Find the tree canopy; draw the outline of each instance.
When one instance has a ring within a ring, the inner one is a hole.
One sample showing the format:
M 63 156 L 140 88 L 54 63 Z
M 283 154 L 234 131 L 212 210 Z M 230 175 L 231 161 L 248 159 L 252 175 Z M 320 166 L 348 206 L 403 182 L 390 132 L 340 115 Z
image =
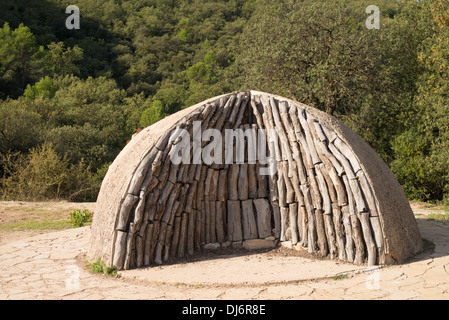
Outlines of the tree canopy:
M 4 0 L 0 4 L 0 175 L 3 197 L 15 197 L 7 183 L 13 173 L 7 164 L 14 156 L 26 161 L 46 153 L 69 168 L 83 163 L 97 185 L 108 166 L 136 131 L 188 106 L 214 96 L 236 90 L 257 89 L 292 98 L 318 108 L 339 118 L 361 135 L 392 168 L 409 197 L 425 200 L 443 200 L 449 192 L 449 176 L 446 152 L 449 142 L 447 115 L 449 12 L 447 1 L 439 0 L 350 0 L 327 1 L 323 0 L 122 0 L 77 1 L 81 16 L 79 30 L 65 28 L 67 0 Z M 367 5 L 377 5 L 380 10 L 380 29 L 366 29 Z M 83 193 L 91 198 L 95 192 Z

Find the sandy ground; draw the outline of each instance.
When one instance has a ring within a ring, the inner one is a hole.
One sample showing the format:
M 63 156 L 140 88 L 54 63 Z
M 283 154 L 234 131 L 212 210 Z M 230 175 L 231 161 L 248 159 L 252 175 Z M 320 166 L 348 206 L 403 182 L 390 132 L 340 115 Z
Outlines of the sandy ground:
M 306 299 L 317 300 L 340 299 L 449 299 L 449 221 L 438 221 L 426 219 L 427 214 L 439 212 L 423 204 L 413 203 L 412 207 L 417 215 L 419 227 L 423 238 L 435 244 L 434 250 L 427 250 L 404 265 L 379 268 L 369 268 L 335 261 L 311 259 L 285 248 L 262 252 L 229 252 L 218 254 L 210 254 L 177 264 L 122 272 L 120 278 L 94 274 L 87 270 L 84 255 L 89 241 L 90 227 L 58 231 L 42 230 L 31 236 L 28 232 L 8 230 L 6 234 L 0 229 L 1 240 L 0 249 L 0 299 L 74 299 L 78 300 L 107 299 L 122 300 L 126 299 L 229 300 L 289 300 Z M 41 215 L 52 214 L 55 220 L 66 217 L 70 210 L 81 208 L 81 204 L 59 203 L 0 203 L 0 226 L 25 218 L 31 211 L 35 220 Z M 82 204 L 87 208 L 94 211 L 94 204 Z M 45 211 L 36 213 L 36 208 Z

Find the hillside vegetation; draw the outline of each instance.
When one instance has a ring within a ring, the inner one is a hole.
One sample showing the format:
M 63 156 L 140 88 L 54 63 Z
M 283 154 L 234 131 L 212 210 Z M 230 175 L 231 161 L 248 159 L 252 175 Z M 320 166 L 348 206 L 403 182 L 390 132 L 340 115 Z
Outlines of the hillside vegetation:
M 67 6 L 73 4 L 64 0 L 2 0 L 0 8 L 0 198 L 29 200 L 62 199 L 73 201 L 95 200 L 100 185 L 109 165 L 136 131 L 186 107 L 211 97 L 232 91 L 251 88 L 289 97 L 328 112 L 346 123 L 371 145 L 393 170 L 409 198 L 423 200 L 445 200 L 449 191 L 449 96 L 449 3 L 443 0 L 377 0 L 335 0 L 272 1 L 264 0 L 122 0 L 76 1 L 81 13 L 80 29 L 65 28 Z M 375 4 L 381 11 L 380 30 L 366 28 L 366 7 Z

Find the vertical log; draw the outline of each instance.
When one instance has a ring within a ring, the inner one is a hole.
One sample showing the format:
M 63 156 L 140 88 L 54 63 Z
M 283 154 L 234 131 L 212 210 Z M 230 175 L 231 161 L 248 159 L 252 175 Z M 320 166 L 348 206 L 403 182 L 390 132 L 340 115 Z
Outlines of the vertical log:
M 257 168 L 256 164 L 248 164 L 248 197 L 251 199 L 256 199 L 258 195 L 258 175 Z
M 367 254 L 368 266 L 372 266 L 376 265 L 377 259 L 377 250 L 375 242 L 372 235 L 372 230 L 370 221 L 369 214 L 368 212 L 364 212 L 360 213 L 359 218 L 362 228 L 363 236 L 365 241 Z
M 221 244 L 225 242 L 224 222 L 223 218 L 224 208 L 225 203 L 220 201 L 216 201 L 216 234 L 217 242 Z
M 291 237 L 291 241 L 293 245 L 297 244 L 299 242 L 298 223 L 298 204 L 296 203 L 291 203 L 289 207 L 289 217 L 290 223 Z
M 185 251 L 187 244 L 188 222 L 189 218 L 189 214 L 183 211 L 182 216 L 181 225 L 181 229 L 178 247 L 178 252 L 177 257 L 182 259 L 185 255 Z
M 187 214 L 189 215 L 188 222 L 188 227 L 187 246 L 187 251 L 188 255 L 192 256 L 194 254 L 195 244 L 194 239 L 195 241 L 195 236 L 196 216 L 196 211 L 194 210 Z
M 278 178 L 277 182 L 278 192 L 277 192 L 279 199 L 279 206 L 282 207 L 286 207 L 287 205 L 287 190 L 284 177 L 284 172 L 285 172 L 283 168 L 284 164 L 283 162 L 278 162 Z
M 217 200 L 223 202 L 226 200 L 227 196 L 227 185 L 228 187 L 227 180 L 227 174 L 228 170 L 226 169 L 222 169 L 224 170 L 220 170 L 219 175 L 217 191 Z
M 201 211 L 197 210 L 193 210 L 195 211 L 196 220 L 195 231 L 195 250 L 198 251 L 201 249 L 201 244 L 202 246 L 201 239 L 201 230 L 202 222 L 201 215 Z
M 210 200 L 209 203 L 210 224 L 209 230 L 210 236 L 210 243 L 215 243 L 217 242 L 216 227 L 216 201 L 214 200 Z
M 344 261 L 348 258 L 346 258 L 345 243 L 345 235 L 343 226 L 342 213 L 340 208 L 338 204 L 337 203 L 333 203 L 332 205 L 333 219 L 335 230 L 336 241 L 338 250 L 338 254 L 339 260 Z
M 271 214 L 271 210 L 269 202 L 265 199 L 256 199 L 253 201 L 256 209 L 257 222 L 257 226 L 259 237 L 263 239 L 271 236 L 272 235 Z
M 113 260 L 113 264 L 118 270 L 122 270 L 124 266 L 126 252 L 126 248 L 127 232 L 122 231 L 118 230 L 117 232 L 116 230 L 116 238 L 114 250 Z
M 242 221 L 241 214 L 240 201 L 227 200 L 228 223 L 228 233 L 230 240 L 234 242 L 243 240 Z
M 304 185 L 301 185 L 301 189 L 304 195 L 304 199 L 307 213 L 307 224 L 308 228 L 307 233 L 307 245 L 309 253 L 313 253 L 316 249 L 316 238 L 317 230 L 316 232 L 315 210 L 313 207 L 313 203 L 310 191 L 310 188 L 308 184 Z
M 238 182 L 238 192 L 239 198 L 241 201 L 248 200 L 249 196 L 248 177 L 248 164 L 246 163 L 240 165 L 239 175 Z
M 228 192 L 229 200 L 239 200 L 238 185 L 240 166 L 236 164 L 232 164 L 230 168 L 230 171 L 228 179 Z
M 206 244 L 210 244 L 211 242 L 211 214 L 210 205 L 211 201 L 209 200 L 209 196 L 205 196 L 204 204 L 205 220 L 205 242 Z
M 343 218 L 343 222 L 345 234 L 345 245 L 346 261 L 353 263 L 355 258 L 354 248 L 354 244 L 352 232 L 352 226 L 351 222 L 349 205 L 346 205 L 341 208 L 341 210 Z
M 253 204 L 253 200 L 244 200 L 246 201 L 242 201 L 242 216 L 243 232 L 243 236 L 245 240 L 256 239 L 258 238 L 258 235 L 257 226 L 254 214 Z
M 287 230 L 289 227 L 289 208 L 287 207 L 280 207 L 281 225 L 281 230 L 280 241 L 287 241 Z
M 374 232 L 375 238 L 376 246 L 378 250 L 378 264 L 381 265 L 385 265 L 386 261 L 385 252 L 384 241 L 379 217 L 370 217 L 371 226 L 372 226 Z
M 301 206 L 299 207 L 298 216 L 298 229 L 300 236 L 300 245 L 303 247 L 307 247 L 308 243 L 307 242 L 308 238 L 307 221 L 307 211 L 305 206 Z
M 178 248 L 180 236 L 181 224 L 181 220 L 182 220 L 181 216 L 176 216 L 174 222 L 174 228 L 172 240 L 170 248 L 170 257 L 174 258 L 176 256 Z

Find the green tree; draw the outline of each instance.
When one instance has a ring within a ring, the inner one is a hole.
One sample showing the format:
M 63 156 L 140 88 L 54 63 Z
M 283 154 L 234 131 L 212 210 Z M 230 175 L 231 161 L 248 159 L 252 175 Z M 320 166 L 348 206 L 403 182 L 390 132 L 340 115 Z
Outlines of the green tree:
M 38 45 L 34 36 L 31 32 L 29 28 L 21 24 L 13 31 L 7 22 L 0 30 L 0 99 L 9 96 L 14 98 L 20 95 L 28 84 L 38 79 L 44 73 L 45 67 L 45 52 L 43 46 Z
M 392 168 L 410 198 L 425 200 L 442 200 L 448 196 L 449 186 L 449 116 L 448 108 L 449 100 L 447 94 L 449 87 L 449 4 L 445 1 L 437 0 L 427 4 L 429 11 L 433 16 L 433 22 L 429 21 L 427 28 L 436 31 L 423 44 L 421 53 L 418 58 L 424 68 L 422 75 L 417 83 L 418 90 L 414 104 L 414 112 L 403 118 L 409 128 L 394 140 L 395 160 L 392 164 Z

